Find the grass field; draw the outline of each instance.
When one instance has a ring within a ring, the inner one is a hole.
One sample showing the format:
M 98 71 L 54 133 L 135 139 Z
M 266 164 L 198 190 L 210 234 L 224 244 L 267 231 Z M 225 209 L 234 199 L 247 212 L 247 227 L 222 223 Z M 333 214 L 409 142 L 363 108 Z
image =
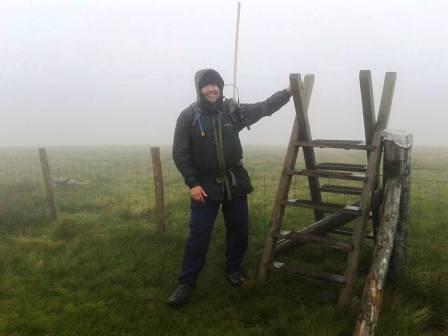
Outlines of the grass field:
M 61 183 L 55 188 L 61 219 L 57 224 L 48 218 L 41 174 L 36 150 L 27 148 L 0 148 L 0 335 L 351 335 L 356 317 L 356 307 L 341 309 L 336 306 L 339 288 L 283 275 L 272 274 L 264 285 L 256 287 L 249 281 L 244 288 L 233 289 L 224 281 L 224 225 L 221 217 L 217 220 L 206 265 L 190 303 L 181 311 L 169 310 L 164 303 L 175 287 L 185 240 L 188 233 L 188 192 L 172 163 L 168 146 L 162 148 L 168 228 L 166 234 L 158 234 L 154 220 L 154 199 L 148 147 L 73 147 L 69 148 L 49 148 L 48 153 L 53 176 L 62 179 L 71 178 L 75 183 Z M 412 189 L 409 242 L 409 272 L 396 283 L 387 283 L 377 335 L 448 335 L 448 147 L 419 148 L 413 149 Z M 248 146 L 245 161 L 256 189 L 249 199 L 251 218 L 250 247 L 244 267 L 249 277 L 253 276 L 258 260 L 254 252 L 263 246 L 285 148 Z M 341 271 L 345 255 L 305 247 L 291 252 L 285 257 L 297 263 L 333 271 Z M 361 155 L 342 151 L 320 150 L 317 156 L 318 161 L 362 162 L 365 158 Z M 294 209 L 287 211 L 285 227 L 303 227 L 312 222 L 311 211 Z M 371 247 L 369 242 L 364 251 L 356 293 L 361 293 L 369 267 Z M 306 181 L 298 176 L 293 182 L 292 196 L 307 196 Z

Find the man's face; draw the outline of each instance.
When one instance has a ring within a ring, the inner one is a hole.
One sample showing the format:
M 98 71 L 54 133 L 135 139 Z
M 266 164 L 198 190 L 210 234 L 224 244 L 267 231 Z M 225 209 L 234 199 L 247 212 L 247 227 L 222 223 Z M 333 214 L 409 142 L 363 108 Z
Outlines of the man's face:
M 219 99 L 220 95 L 220 90 L 218 86 L 214 84 L 208 84 L 203 87 L 202 86 L 201 92 L 207 101 L 211 103 L 214 103 Z

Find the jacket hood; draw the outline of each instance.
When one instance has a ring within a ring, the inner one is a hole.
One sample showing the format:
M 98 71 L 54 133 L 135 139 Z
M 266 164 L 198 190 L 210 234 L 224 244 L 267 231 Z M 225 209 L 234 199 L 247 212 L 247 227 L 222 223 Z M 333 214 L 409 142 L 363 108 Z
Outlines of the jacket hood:
M 200 84 L 203 79 L 207 76 L 213 77 L 217 83 L 217 84 L 220 89 L 220 97 L 218 101 L 218 105 L 221 104 L 223 97 L 223 91 L 224 81 L 219 73 L 213 69 L 209 68 L 207 69 L 203 69 L 196 72 L 194 79 L 195 83 L 195 87 L 197 96 L 197 101 L 200 106 L 206 109 L 211 108 L 210 103 L 206 101 L 202 94 L 200 90 Z

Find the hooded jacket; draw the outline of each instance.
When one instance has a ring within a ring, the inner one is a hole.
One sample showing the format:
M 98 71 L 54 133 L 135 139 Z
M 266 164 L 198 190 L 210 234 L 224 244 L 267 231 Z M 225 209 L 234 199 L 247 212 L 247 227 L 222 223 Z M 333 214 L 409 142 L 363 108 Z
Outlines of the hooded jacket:
M 289 101 L 291 94 L 286 90 L 277 92 L 265 101 L 253 104 L 242 104 L 237 106 L 230 100 L 222 100 L 222 89 L 217 108 L 207 110 L 203 108 L 201 102 L 203 98 L 199 88 L 199 82 L 207 71 L 215 71 L 209 68 L 198 72 L 195 77 L 195 83 L 197 95 L 197 101 L 182 111 L 177 120 L 174 137 L 172 154 L 176 166 L 181 173 L 187 186 L 191 188 L 200 185 L 206 192 L 209 200 L 224 200 L 230 193 L 232 198 L 248 194 L 253 190 L 248 174 L 242 163 L 243 153 L 239 133 L 242 129 L 255 123 L 263 117 L 268 116 L 277 111 Z M 220 154 L 224 161 L 226 171 L 222 171 L 219 159 Z M 231 183 L 224 183 L 223 174 Z M 217 146 L 217 139 L 221 146 Z

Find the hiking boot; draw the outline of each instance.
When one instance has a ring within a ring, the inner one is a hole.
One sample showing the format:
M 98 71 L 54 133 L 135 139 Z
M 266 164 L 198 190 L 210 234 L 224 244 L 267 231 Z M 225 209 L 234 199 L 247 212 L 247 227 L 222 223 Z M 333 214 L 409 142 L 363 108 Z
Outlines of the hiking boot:
M 168 306 L 175 308 L 179 308 L 186 304 L 188 300 L 193 288 L 190 286 L 186 284 L 180 284 L 174 292 L 169 298 L 167 302 Z
M 240 272 L 231 272 L 233 273 L 229 273 L 226 275 L 226 279 L 231 286 L 236 287 L 241 287 L 245 279 L 244 278 L 241 274 Z

